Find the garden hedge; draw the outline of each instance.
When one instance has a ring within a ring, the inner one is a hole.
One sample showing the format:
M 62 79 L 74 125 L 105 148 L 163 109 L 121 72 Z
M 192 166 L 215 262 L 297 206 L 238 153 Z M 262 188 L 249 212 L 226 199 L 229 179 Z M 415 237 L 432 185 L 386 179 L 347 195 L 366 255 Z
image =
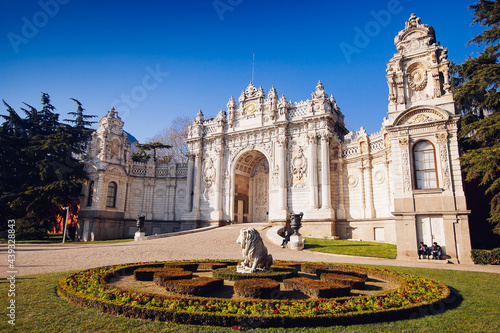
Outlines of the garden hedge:
M 187 263 L 179 263 L 176 262 L 172 263 L 166 263 L 164 267 L 167 268 L 180 268 L 186 271 L 196 272 L 198 268 L 199 264 L 200 263 L 191 263 L 193 262 Z
M 247 279 L 236 281 L 234 284 L 234 290 L 235 294 L 241 297 L 253 298 L 270 299 L 275 292 L 279 292 L 280 288 L 280 283 L 276 281 L 271 279 L 261 278 L 255 278 L 251 279 Z
M 348 275 L 344 274 L 330 273 L 324 273 L 320 275 L 320 280 L 323 281 L 332 283 L 336 284 L 345 285 L 351 286 L 349 287 L 357 289 L 363 288 L 364 284 L 365 286 L 366 279 L 361 278 L 357 276 Z
M 492 250 L 487 250 L 475 249 L 471 250 L 471 257 L 474 263 L 477 264 L 488 265 L 486 264 L 495 265 L 499 265 L 500 263 L 500 248 L 496 248 Z
M 137 268 L 160 263 L 141 263 L 100 267 L 76 272 L 58 281 L 57 294 L 78 306 L 94 309 L 106 313 L 134 318 L 157 320 L 196 325 L 235 326 L 247 325 L 253 327 L 292 327 L 345 325 L 389 321 L 418 316 L 423 313 L 436 313 L 435 309 L 442 309 L 451 303 L 450 290 L 440 282 L 426 278 L 394 271 L 349 266 L 350 269 L 359 269 L 367 272 L 370 277 L 394 282 L 398 281 L 397 288 L 375 295 L 346 297 L 330 299 L 312 299 L 300 300 L 284 299 L 264 300 L 260 299 L 246 300 L 238 300 L 202 297 L 174 297 L 113 287 L 107 283 L 115 276 L 128 272 L 130 274 Z M 331 264 L 332 268 L 339 266 Z
M 224 280 L 219 278 L 203 277 L 198 277 L 200 278 L 189 280 L 173 280 L 165 281 L 165 286 L 166 290 L 180 294 L 183 294 L 199 296 L 203 296 L 209 292 L 223 287 L 224 283 Z
M 206 262 L 202 263 L 199 263 L 198 269 L 201 270 L 212 270 L 221 268 L 225 268 L 229 265 L 227 263 L 215 262 Z
M 336 266 L 332 267 L 331 265 L 321 264 L 311 264 L 307 263 L 301 265 L 301 270 L 307 273 L 315 274 L 319 277 L 322 273 L 333 273 L 349 275 L 355 276 L 363 279 L 366 281 L 367 277 L 367 273 L 360 269 L 355 269 L 351 267 Z
M 313 298 L 331 298 L 338 297 L 349 296 L 351 288 L 350 286 L 331 283 L 332 282 L 319 281 L 304 277 L 297 277 L 285 280 L 284 281 L 284 288 L 292 290 L 299 291 Z
M 170 270 L 166 270 L 154 273 L 154 277 L 153 280 L 155 284 L 163 287 L 166 285 L 167 281 L 177 280 L 190 279 L 192 278 L 192 272 L 190 271 L 178 270 L 174 270 L 168 269 Z
M 162 267 L 143 267 L 136 269 L 133 273 L 135 280 L 142 281 L 153 281 L 154 275 L 155 273 L 160 272 L 164 272 L 168 270 L 183 270 L 180 268 L 171 268 L 173 269 Z
M 234 266 L 229 266 L 229 267 L 213 270 L 212 273 L 213 277 L 216 277 L 231 281 L 236 281 L 246 279 L 262 278 L 266 278 L 275 280 L 279 281 L 296 275 L 297 271 L 295 268 L 287 266 L 274 266 L 270 267 L 274 270 L 243 274 L 237 273 L 237 268 Z

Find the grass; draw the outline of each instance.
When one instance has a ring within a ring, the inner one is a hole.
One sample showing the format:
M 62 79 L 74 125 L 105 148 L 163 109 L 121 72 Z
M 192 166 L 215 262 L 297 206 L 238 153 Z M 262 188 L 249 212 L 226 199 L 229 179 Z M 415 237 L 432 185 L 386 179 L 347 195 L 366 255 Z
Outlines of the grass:
M 16 240 L 16 244 L 55 244 L 62 243 L 62 233 L 51 233 L 47 234 L 46 238 L 42 239 L 32 240 Z M 78 244 L 109 243 L 122 242 L 133 241 L 135 238 L 120 239 L 93 241 L 83 242 L 70 240 L 67 238 L 64 244 Z M 7 243 L 8 240 L 4 238 L 0 238 L 0 243 Z
M 55 288 L 57 281 L 70 273 L 53 273 L 18 277 L 16 281 L 16 326 L 14 330 L 7 322 L 6 309 L 8 297 L 6 297 L 9 285 L 5 279 L 0 280 L 0 332 L 25 332 L 191 332 L 234 332 L 232 328 L 181 325 L 168 323 L 137 320 L 103 314 L 93 310 L 79 308 L 68 303 L 56 295 Z M 446 311 L 438 307 L 433 315 L 391 322 L 348 326 L 335 326 L 320 328 L 282 329 L 284 328 L 254 329 L 250 332 L 309 332 L 313 333 L 332 332 L 454 332 L 500 332 L 500 298 L 497 293 L 500 288 L 500 274 L 397 267 L 398 271 L 429 277 L 443 282 L 452 288 L 455 300 Z
M 370 257 L 374 257 L 391 259 L 395 259 L 397 255 L 397 249 L 396 245 L 384 243 L 360 241 L 339 240 L 323 239 L 306 237 L 305 249 L 308 250 L 326 253 L 348 255 Z

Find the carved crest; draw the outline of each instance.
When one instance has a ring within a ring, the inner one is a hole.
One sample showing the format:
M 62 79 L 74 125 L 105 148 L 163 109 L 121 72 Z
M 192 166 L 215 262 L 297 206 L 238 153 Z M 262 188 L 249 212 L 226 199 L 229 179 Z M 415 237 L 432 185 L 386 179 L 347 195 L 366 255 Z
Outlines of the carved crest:
M 301 147 L 300 146 L 298 151 L 295 155 L 292 160 L 292 172 L 296 179 L 302 179 L 307 170 L 307 160 L 303 153 L 303 151 Z

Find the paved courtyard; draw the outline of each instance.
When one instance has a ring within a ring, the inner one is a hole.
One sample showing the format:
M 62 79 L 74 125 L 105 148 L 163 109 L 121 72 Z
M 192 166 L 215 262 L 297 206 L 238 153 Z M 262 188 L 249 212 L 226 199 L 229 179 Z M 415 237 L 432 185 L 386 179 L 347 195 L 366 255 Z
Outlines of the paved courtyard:
M 315 261 L 392 266 L 409 266 L 425 268 L 478 271 L 500 273 L 500 266 L 461 265 L 434 263 L 426 260 L 410 262 L 384 259 L 325 254 L 309 251 L 300 252 L 284 249 L 267 239 L 266 234 L 268 226 L 264 224 L 237 224 L 194 233 L 137 242 L 130 242 L 91 244 L 82 243 L 62 244 L 16 244 L 16 262 L 17 276 L 54 272 L 78 270 L 100 266 L 135 262 L 172 260 L 179 259 L 242 259 L 241 249 L 236 241 L 241 228 L 251 226 L 256 228 L 261 234 L 265 244 L 275 259 L 284 260 Z M 0 250 L 1 266 L 0 277 L 7 277 L 7 246 L 3 243 Z

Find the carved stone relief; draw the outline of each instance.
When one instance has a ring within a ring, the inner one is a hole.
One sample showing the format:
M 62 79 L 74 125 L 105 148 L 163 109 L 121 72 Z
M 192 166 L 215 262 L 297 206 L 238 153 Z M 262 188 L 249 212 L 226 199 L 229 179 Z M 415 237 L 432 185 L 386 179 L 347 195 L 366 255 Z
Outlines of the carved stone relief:
M 204 173 L 204 177 L 203 179 L 205 183 L 205 188 L 210 188 L 213 184 L 215 181 L 216 176 L 216 172 L 215 167 L 214 168 L 212 157 L 211 159 L 210 157 L 206 159 L 205 164 Z
M 303 179 L 303 177 L 305 174 L 307 170 L 307 160 L 303 153 L 303 151 L 301 147 L 300 146 L 298 151 L 295 155 L 292 160 L 292 172 L 294 176 L 297 180 Z
M 353 188 L 357 186 L 359 181 L 358 176 L 359 175 L 349 175 L 347 178 L 347 183 L 349 187 Z

